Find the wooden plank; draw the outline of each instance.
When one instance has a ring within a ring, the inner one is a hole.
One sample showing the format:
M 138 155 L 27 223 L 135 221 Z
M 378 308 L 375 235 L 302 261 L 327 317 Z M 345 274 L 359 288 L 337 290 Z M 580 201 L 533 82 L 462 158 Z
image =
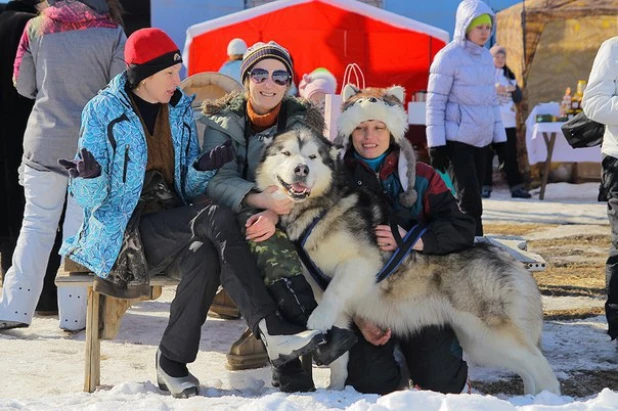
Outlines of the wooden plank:
M 87 268 L 77 263 L 66 257 L 65 256 L 62 260 L 62 265 L 61 270 L 68 272 L 74 272 L 87 273 L 91 271 Z
M 66 272 L 59 271 L 56 276 L 55 280 L 55 284 L 60 287 L 63 286 L 91 286 L 94 280 L 94 275 L 90 274 Z M 150 278 L 150 286 L 175 286 L 179 284 L 179 280 L 161 275 Z
M 100 350 L 99 327 L 99 299 L 100 295 L 90 286 L 88 290 L 87 321 L 86 319 L 85 364 L 84 391 L 91 393 L 95 391 L 100 382 Z
M 485 242 L 500 248 L 508 253 L 518 261 L 523 263 L 527 270 L 532 271 L 544 271 L 546 267 L 546 261 L 540 255 L 527 251 L 526 239 L 518 236 L 494 236 L 490 235 L 482 237 L 478 237 L 474 240 L 477 242 Z

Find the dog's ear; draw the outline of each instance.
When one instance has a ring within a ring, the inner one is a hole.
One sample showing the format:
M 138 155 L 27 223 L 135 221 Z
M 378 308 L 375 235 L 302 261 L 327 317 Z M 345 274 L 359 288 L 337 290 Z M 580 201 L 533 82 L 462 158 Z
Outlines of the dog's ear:
M 393 86 L 387 89 L 386 90 L 386 95 L 390 95 L 400 100 L 401 103 L 403 104 L 405 100 L 405 89 L 401 86 Z
M 343 156 L 344 152 L 344 146 L 339 144 L 333 144 L 330 149 L 329 154 L 331 159 L 336 162 L 340 160 Z
M 351 84 L 347 84 L 344 88 L 342 92 L 342 97 L 344 102 L 356 94 L 360 92 L 360 89 Z

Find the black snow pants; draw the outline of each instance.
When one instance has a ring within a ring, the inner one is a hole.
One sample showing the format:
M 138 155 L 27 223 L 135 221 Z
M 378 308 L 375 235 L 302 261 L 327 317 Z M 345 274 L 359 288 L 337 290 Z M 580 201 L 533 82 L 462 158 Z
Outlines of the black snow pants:
M 487 151 L 489 146 L 481 147 L 477 147 L 464 143 L 453 141 L 447 141 L 448 154 L 450 162 L 449 173 L 452 179 L 456 193 L 459 207 L 463 213 L 469 215 L 475 219 L 476 225 L 476 236 L 483 236 L 482 218 L 482 202 L 481 191 L 485 172 Z
M 608 324 L 608 333 L 613 341 L 618 337 L 618 159 L 610 156 L 604 156 L 602 163 L 602 184 L 608 198 L 608 206 L 607 210 L 609 222 L 611 227 L 611 241 L 608 258 L 606 262 L 606 277 L 607 299 L 605 305 L 606 316 Z
M 202 327 L 219 285 L 223 285 L 238 307 L 249 326 L 254 330 L 261 319 L 277 310 L 274 302 L 268 293 L 246 242 L 240 231 L 233 213 L 230 209 L 217 205 L 191 205 L 146 215 L 141 218 L 139 227 L 150 276 L 163 272 L 169 276 L 181 279 L 171 304 L 169 322 L 160 344 L 161 353 L 170 359 L 182 363 L 189 363 L 195 360 L 198 353 Z
M 348 379 L 345 385 L 351 385 L 358 391 L 364 393 L 386 394 L 403 387 L 406 381 L 402 381 L 401 369 L 395 358 L 395 349 L 398 343 L 406 363 L 412 384 L 426 390 L 430 390 L 443 393 L 460 393 L 466 384 L 468 373 L 467 363 L 463 360 L 461 347 L 453 331 L 450 327 L 429 326 L 424 328 L 418 333 L 410 337 L 396 339 L 392 337 L 384 346 L 374 346 L 365 340 L 358 329 L 355 327 L 359 340 L 350 351 L 350 357 L 348 367 Z

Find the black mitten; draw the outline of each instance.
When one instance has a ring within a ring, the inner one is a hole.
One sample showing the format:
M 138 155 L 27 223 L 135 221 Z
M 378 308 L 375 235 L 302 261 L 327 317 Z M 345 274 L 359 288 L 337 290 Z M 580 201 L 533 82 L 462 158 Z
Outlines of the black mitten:
M 71 178 L 75 178 L 79 177 L 88 179 L 100 176 L 101 172 L 101 168 L 91 152 L 89 152 L 86 148 L 82 148 L 80 153 L 81 159 L 75 160 L 59 159 L 57 163 L 66 169 Z
M 195 168 L 200 171 L 217 170 L 234 158 L 234 151 L 231 145 L 231 140 L 228 140 L 221 145 L 215 147 L 208 152 L 201 155 L 195 164 Z
M 429 148 L 430 162 L 432 167 L 444 173 L 446 172 L 449 166 L 450 162 L 448 155 L 447 148 L 446 146 L 438 146 Z

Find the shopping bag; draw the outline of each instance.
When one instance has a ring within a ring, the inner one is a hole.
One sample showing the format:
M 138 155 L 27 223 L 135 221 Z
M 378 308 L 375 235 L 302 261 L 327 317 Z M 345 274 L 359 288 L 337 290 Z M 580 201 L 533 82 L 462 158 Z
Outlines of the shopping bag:
M 324 136 L 331 141 L 334 141 L 337 134 L 337 121 L 341 112 L 341 107 L 343 102 L 341 94 L 327 94 L 325 97 L 325 107 L 324 111 L 325 127 Z M 341 91 L 348 84 L 352 84 L 361 89 L 365 88 L 365 80 L 364 75 L 357 63 L 350 63 L 346 68 L 341 86 Z

